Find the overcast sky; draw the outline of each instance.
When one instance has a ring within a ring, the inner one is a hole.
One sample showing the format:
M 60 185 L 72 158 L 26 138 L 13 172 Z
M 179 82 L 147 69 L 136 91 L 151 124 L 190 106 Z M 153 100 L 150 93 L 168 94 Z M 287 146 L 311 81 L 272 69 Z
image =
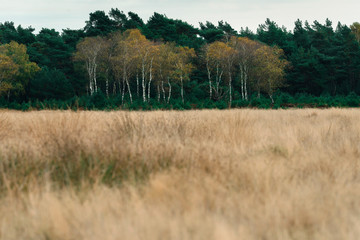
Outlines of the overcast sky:
M 125 12 L 132 11 L 138 14 L 146 22 L 151 15 L 155 12 L 165 14 L 170 18 L 181 19 L 197 27 L 199 22 L 209 21 L 215 23 L 220 20 L 227 21 L 234 28 L 239 31 L 241 27 L 248 27 L 252 30 L 256 30 L 259 24 L 264 23 L 266 18 L 270 18 L 281 26 L 283 25 L 290 30 L 293 30 L 295 19 L 308 20 L 312 22 L 316 20 L 324 24 L 326 17 L 333 21 L 334 25 L 339 21 L 344 24 L 349 25 L 356 21 L 360 22 L 360 0 L 344 0 L 340 1 L 328 0 L 9 0 L 0 0 L 0 22 L 12 21 L 17 25 L 21 24 L 24 27 L 31 26 L 36 28 L 37 33 L 42 27 L 50 28 L 54 28 L 59 31 L 66 28 L 75 29 L 83 28 L 90 12 L 98 10 L 104 10 L 107 14 L 111 8 L 117 8 Z

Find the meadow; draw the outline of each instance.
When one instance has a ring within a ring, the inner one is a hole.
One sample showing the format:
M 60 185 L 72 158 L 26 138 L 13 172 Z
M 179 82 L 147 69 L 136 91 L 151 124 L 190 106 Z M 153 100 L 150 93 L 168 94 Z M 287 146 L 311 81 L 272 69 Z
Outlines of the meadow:
M 138 112 L 114 111 L 110 112 L 90 111 L 39 111 L 25 112 L 0 110 L 0 240 L 51 240 L 180 239 L 263 240 L 282 239 L 343 239 L 354 240 L 360 237 L 360 109 L 329 109 L 257 110 L 244 109 L 236 110 L 168 111 Z

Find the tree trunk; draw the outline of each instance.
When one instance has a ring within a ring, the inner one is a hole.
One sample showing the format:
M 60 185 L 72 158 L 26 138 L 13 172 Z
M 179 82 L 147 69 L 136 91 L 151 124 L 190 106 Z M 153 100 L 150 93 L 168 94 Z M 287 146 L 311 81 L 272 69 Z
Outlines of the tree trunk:
M 212 97 L 212 86 L 211 77 L 211 73 L 208 61 L 207 61 L 206 65 L 207 65 L 208 78 L 209 82 L 209 98 L 211 101 Z
M 181 82 L 181 92 L 182 102 L 184 105 L 184 97 L 183 82 L 183 77 L 181 74 L 180 78 Z
M 86 66 L 88 74 L 89 80 L 89 82 L 88 89 L 86 90 L 90 91 L 90 95 L 94 94 L 93 93 L 92 80 L 93 82 L 93 75 L 92 70 L 93 72 L 92 64 L 90 63 L 92 63 L 90 58 L 88 58 L 86 62 Z
M 143 102 L 146 102 L 146 93 L 145 78 L 145 64 L 143 60 L 142 67 L 142 86 L 143 98 Z
M 248 101 L 248 93 L 247 88 L 248 74 L 247 75 L 248 71 L 246 67 L 245 68 L 245 72 L 244 70 L 245 74 L 244 88 L 245 92 L 245 100 Z
M 272 95 L 273 94 L 269 93 L 269 96 L 271 100 L 272 104 L 274 104 L 274 100 Z
M 130 101 L 132 104 L 132 96 L 130 87 L 127 74 L 127 69 L 125 65 L 123 65 L 123 89 L 125 89 L 125 83 L 127 86 L 127 88 L 129 92 Z M 124 96 L 123 97 L 124 99 Z
M 166 96 L 164 86 L 164 82 L 162 79 L 161 84 L 161 86 L 163 94 L 163 100 L 165 104 L 166 101 Z
M 97 86 L 97 82 L 96 73 L 97 65 L 95 62 L 94 66 L 94 70 L 93 75 L 94 73 L 94 79 L 93 77 L 94 81 L 94 89 L 96 93 L 98 91 Z
M 92 96 L 94 92 L 93 83 L 92 79 L 89 83 L 90 96 Z
M 158 83 L 157 86 L 157 101 L 160 102 L 160 87 Z
M 138 72 L 136 73 L 136 77 L 137 91 L 137 97 L 139 97 L 139 79 Z
M 151 60 L 149 72 L 149 76 L 148 91 L 148 100 L 150 100 L 151 87 L 152 77 L 152 71 L 153 57 Z
M 219 91 L 219 89 L 218 91 L 219 85 L 219 77 L 220 79 L 219 74 L 219 68 L 217 64 L 216 71 L 216 80 L 215 78 L 216 83 L 215 81 L 216 86 L 215 89 L 217 95 Z
M 121 93 L 123 85 L 123 84 L 119 79 L 118 83 L 119 93 Z
M 269 85 L 268 94 L 272 102 L 272 104 L 274 104 L 273 95 L 272 85 L 271 82 L 270 78 L 268 78 Z
M 229 72 L 229 108 L 231 108 L 232 102 L 232 78 L 230 70 Z
M 171 97 L 171 89 L 172 91 L 170 81 L 168 77 L 169 92 L 168 97 L 168 101 L 167 99 L 168 105 Z
M 122 106 L 124 104 L 124 100 L 125 90 L 125 84 L 123 81 L 122 88 Z
M 108 75 L 109 69 L 106 69 L 106 93 L 108 99 L 109 97 L 109 79 Z
M 94 70 L 93 67 L 91 67 L 89 79 L 89 85 L 90 95 L 93 95 L 94 91 L 93 78 L 94 74 L 93 73 Z
M 127 76 L 126 78 L 126 82 L 129 93 L 130 101 L 132 105 L 133 100 L 132 102 L 132 95 L 129 83 Z
M 245 98 L 244 87 L 244 75 L 243 68 L 240 64 L 240 78 L 241 88 L 241 92 L 242 100 L 246 99 Z
M 113 84 L 113 95 L 117 94 L 116 93 L 116 81 L 114 81 Z
M 219 94 L 220 91 L 219 91 L 221 79 L 222 79 L 223 71 L 221 71 L 219 75 L 218 80 L 216 84 L 216 92 Z

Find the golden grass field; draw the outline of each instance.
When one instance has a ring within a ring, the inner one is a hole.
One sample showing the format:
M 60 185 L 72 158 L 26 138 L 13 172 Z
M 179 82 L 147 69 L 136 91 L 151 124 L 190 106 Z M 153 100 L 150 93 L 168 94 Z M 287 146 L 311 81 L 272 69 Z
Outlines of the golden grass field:
M 294 239 L 355 240 L 360 239 L 360 109 L 332 109 L 324 110 L 307 109 L 303 110 L 213 110 L 178 112 L 174 111 L 138 112 L 87 112 L 55 111 L 26 112 L 0 111 L 0 240 L 75 240 L 160 239 L 251 240 Z

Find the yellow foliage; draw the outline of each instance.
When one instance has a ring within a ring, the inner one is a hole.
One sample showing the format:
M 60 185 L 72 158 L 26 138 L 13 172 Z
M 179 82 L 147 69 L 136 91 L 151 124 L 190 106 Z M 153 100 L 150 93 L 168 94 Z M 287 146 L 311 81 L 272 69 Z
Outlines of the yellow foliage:
M 176 75 L 179 79 L 181 76 L 184 80 L 188 80 L 191 73 L 194 69 L 195 68 L 193 64 L 191 64 L 191 59 L 195 57 L 196 56 L 195 52 L 196 51 L 192 48 L 180 46 L 175 48 L 175 63 L 177 70 L 178 75 Z
M 358 22 L 354 22 L 356 23 L 353 23 L 350 27 L 355 36 L 357 41 L 360 42 L 360 23 Z
M 255 55 L 257 65 L 256 69 L 257 73 L 256 73 L 258 80 L 258 90 L 261 90 L 267 93 L 272 100 L 273 101 L 272 97 L 274 90 L 282 86 L 283 86 L 285 78 L 284 77 L 285 73 L 285 69 L 289 63 L 284 58 L 284 54 L 283 50 L 277 47 L 270 47 L 265 45 L 260 48 L 256 50 Z
M 157 77 L 155 80 L 157 79 L 161 81 L 167 81 L 168 78 L 172 78 L 175 74 L 176 66 L 176 62 L 177 56 L 175 50 L 176 52 L 176 47 L 174 43 L 166 43 L 164 44 L 160 44 L 158 47 L 158 53 L 155 58 L 154 66 Z
M 217 41 L 208 45 L 206 54 L 208 59 L 213 62 L 218 63 L 222 63 L 220 62 L 224 61 L 225 55 L 225 51 L 223 50 L 227 48 L 227 46 L 226 44 L 222 42 Z
M 3 82 L 4 80 L 8 80 L 16 75 L 17 75 L 19 68 L 17 64 L 15 64 L 13 60 L 8 56 L 4 54 L 0 54 L 0 82 Z
M 1 85 L 0 88 L 0 93 L 5 92 L 9 93 L 9 91 L 13 90 L 18 92 L 22 92 L 28 83 L 30 79 L 34 77 L 36 73 L 40 70 L 36 63 L 30 62 L 26 47 L 26 46 L 13 41 L 8 44 L 0 45 L 0 81 Z

